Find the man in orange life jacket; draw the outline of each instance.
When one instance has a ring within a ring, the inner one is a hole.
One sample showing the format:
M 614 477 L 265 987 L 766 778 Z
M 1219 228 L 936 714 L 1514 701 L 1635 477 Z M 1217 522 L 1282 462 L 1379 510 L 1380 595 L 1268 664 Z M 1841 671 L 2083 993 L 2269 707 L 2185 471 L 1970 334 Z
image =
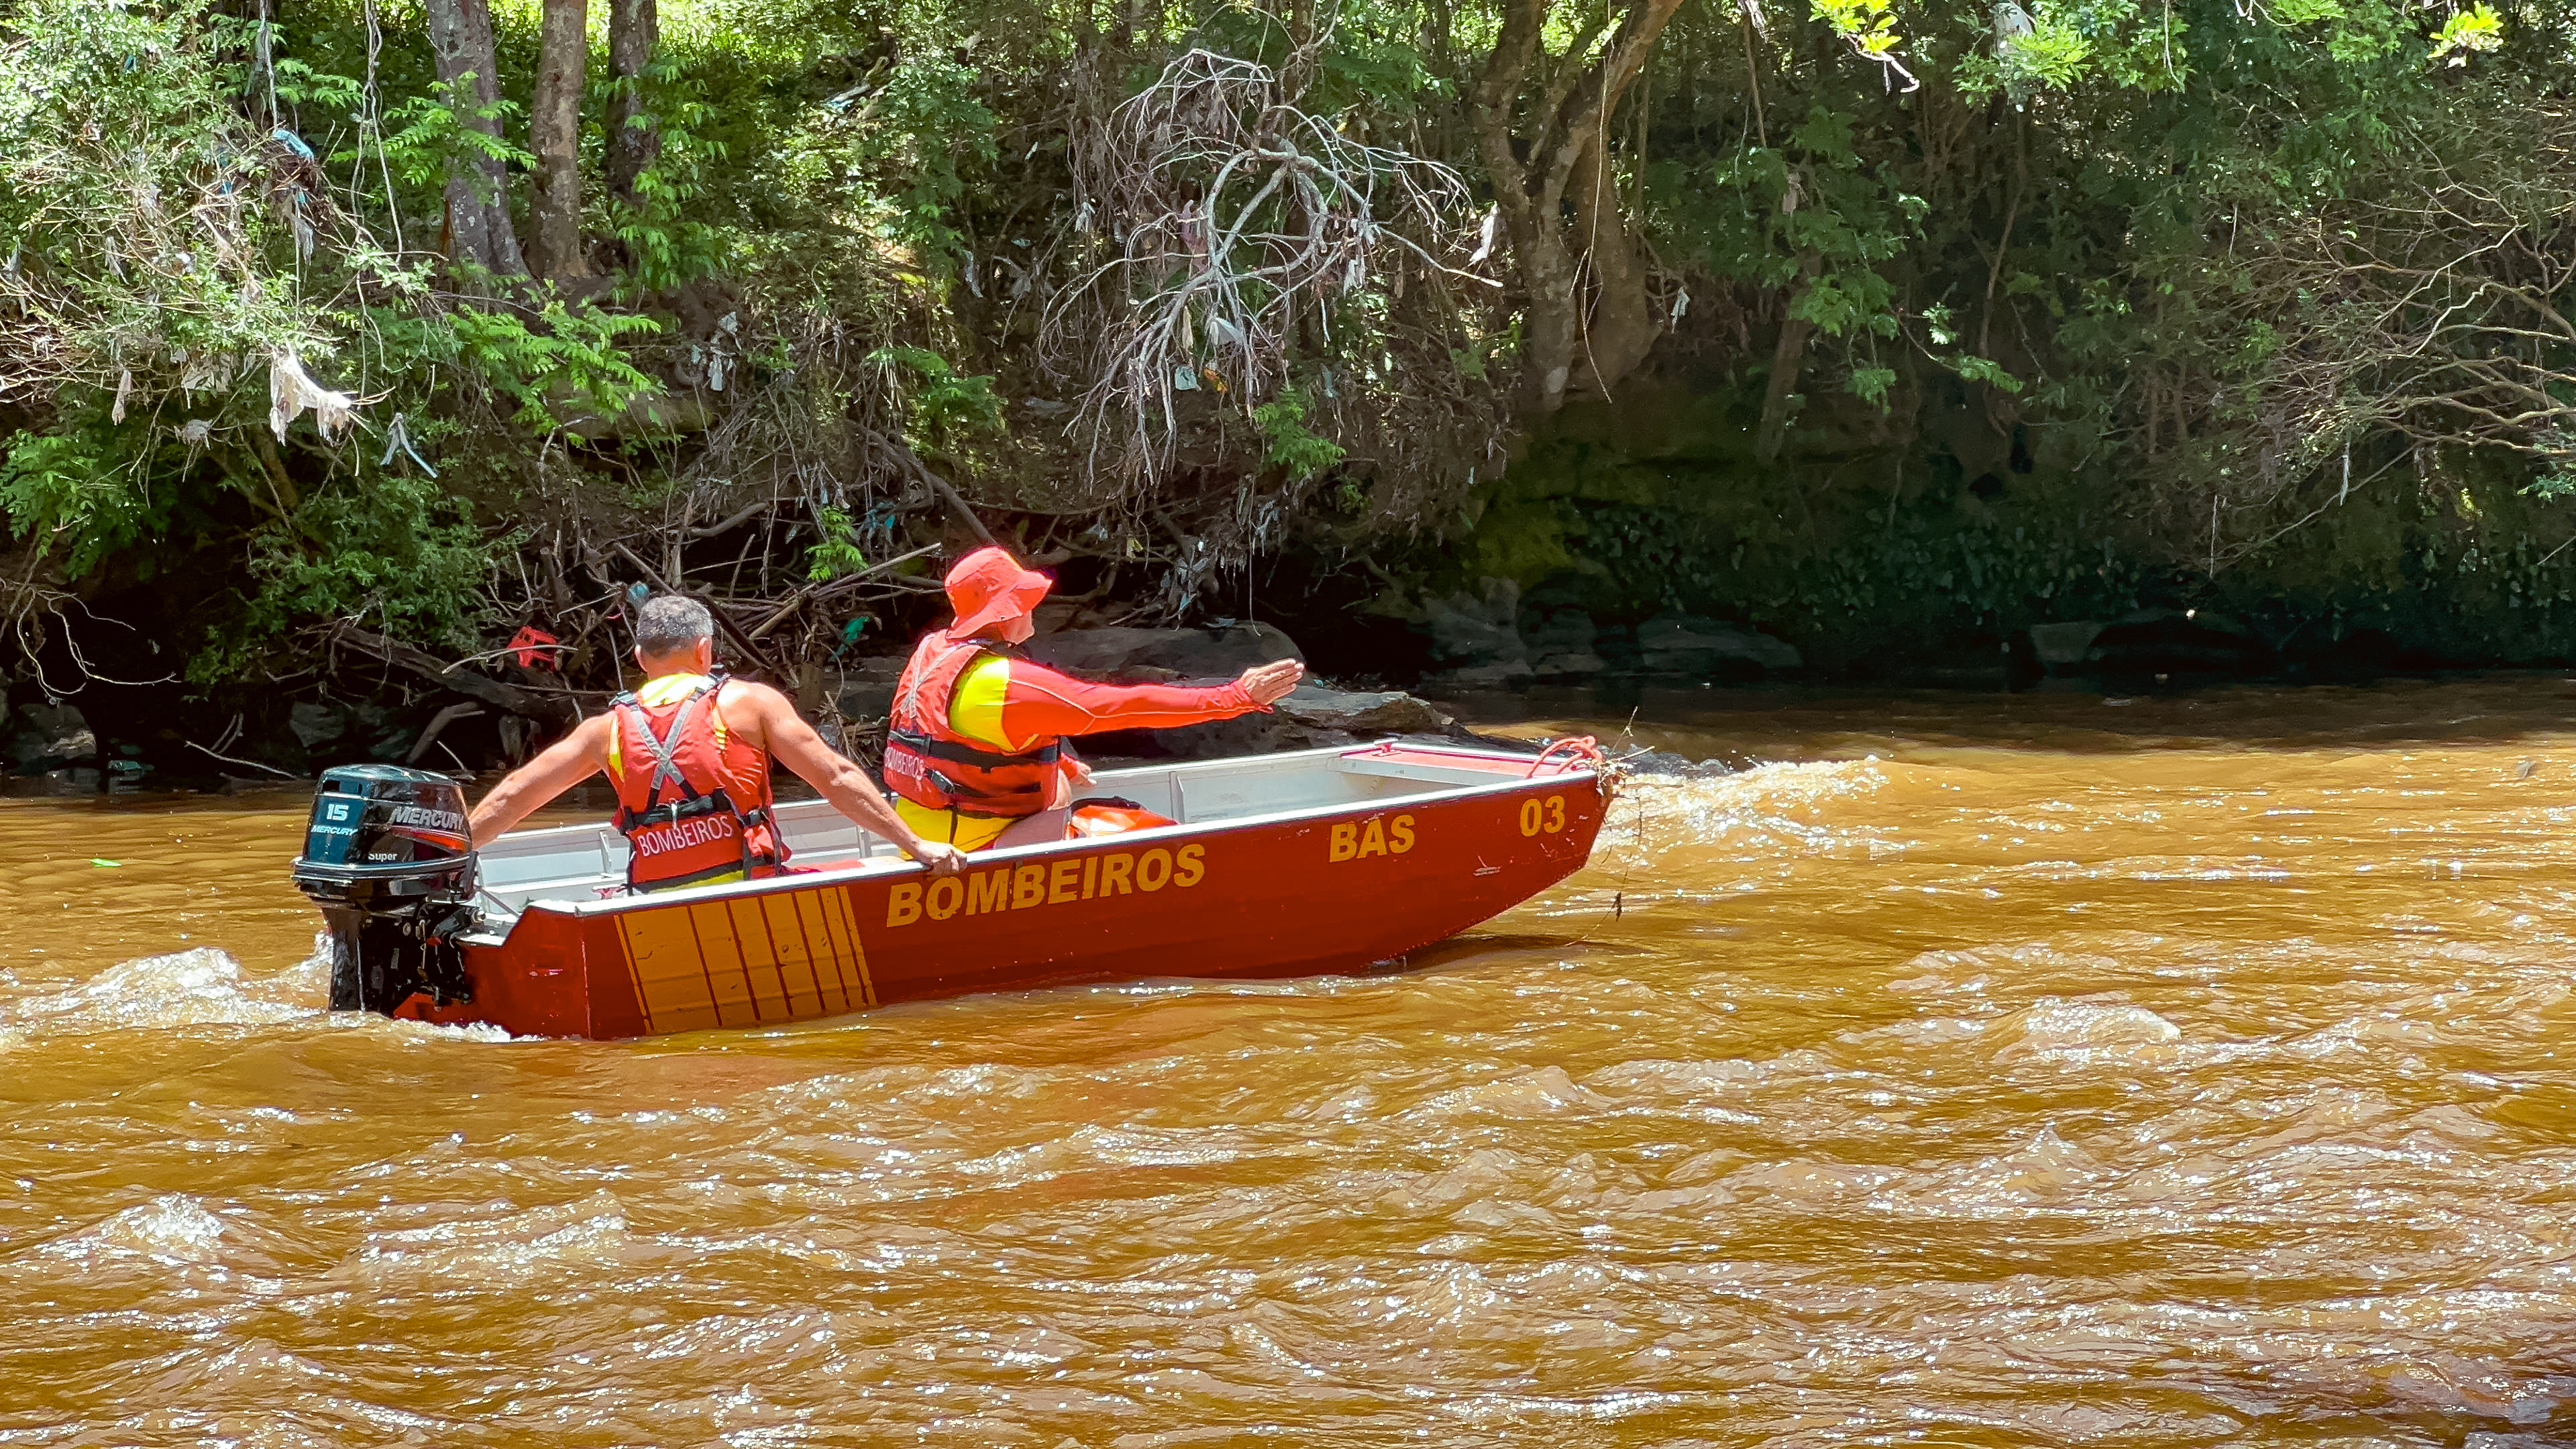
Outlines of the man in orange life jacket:
M 778 690 L 722 677 L 713 670 L 712 616 L 698 601 L 667 595 L 651 599 L 637 612 L 635 656 L 646 681 L 500 782 L 473 810 L 470 826 L 475 845 L 487 845 L 560 793 L 597 772 L 606 772 L 620 800 L 616 823 L 630 843 L 629 888 L 644 891 L 780 874 L 789 854 L 774 821 L 768 773 L 773 758 L 803 778 L 841 813 L 942 875 L 955 873 L 964 861 L 957 848 L 924 840 L 899 818 L 860 768 L 827 745 Z
M 1304 666 L 1293 659 L 1258 666 L 1220 687 L 1114 686 L 1079 681 L 1021 658 L 1008 649 L 1034 635 L 1033 608 L 1052 586 L 1048 577 L 1022 568 L 1001 548 L 987 547 L 965 557 L 946 575 L 945 585 L 957 619 L 922 639 L 897 685 L 883 770 L 898 813 L 916 834 L 973 850 L 1063 839 L 1070 818 L 1073 788 L 1091 776 L 1064 744 L 1064 737 L 1108 730 L 1175 727 L 1266 710 L 1301 680 Z

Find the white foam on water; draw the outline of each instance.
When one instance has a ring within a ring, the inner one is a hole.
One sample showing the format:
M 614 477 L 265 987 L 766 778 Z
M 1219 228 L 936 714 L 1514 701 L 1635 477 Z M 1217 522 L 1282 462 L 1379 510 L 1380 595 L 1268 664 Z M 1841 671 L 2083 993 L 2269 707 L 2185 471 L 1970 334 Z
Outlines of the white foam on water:
M 267 976 L 250 975 L 234 957 L 218 948 L 198 948 L 119 963 L 69 990 L 0 999 L 0 1049 L 18 1043 L 40 1031 L 50 1034 L 219 1024 L 260 1025 L 317 1015 L 327 994 L 327 961 L 317 940 L 316 954 L 288 970 Z
M 1869 842 L 1855 837 L 1850 826 L 1820 823 L 1817 807 L 1875 792 L 1889 783 L 1886 768 L 1876 760 L 1760 764 L 1733 774 L 1707 778 L 1655 775 L 1634 777 L 1598 837 L 1603 847 L 1639 850 L 1652 857 L 1675 845 L 1758 845 L 1811 848 Z
M 2181 1029 L 2153 1011 L 2139 1006 L 2043 998 L 2020 1014 L 2021 1050 L 2036 1054 L 2134 1054 L 2135 1048 L 2160 1046 L 2180 1039 Z
M 428 1227 L 369 1233 L 360 1248 L 325 1275 L 334 1286 L 362 1287 L 370 1291 L 412 1291 L 433 1283 L 446 1292 L 507 1291 L 537 1273 L 581 1268 L 613 1269 L 630 1240 L 624 1205 L 616 1194 L 603 1188 L 583 1198 L 475 1220 L 448 1220 Z
M 1480 1114 L 1508 1119 L 1550 1116 L 1571 1109 L 1594 1113 L 1609 1106 L 1605 1099 L 1572 1081 L 1562 1067 L 1552 1065 L 1442 1093 L 1400 1114 L 1401 1120 Z
M 292 966 L 267 974 L 255 974 L 221 948 L 205 947 L 121 962 L 68 989 L 12 996 L 0 982 L 0 1053 L 41 1038 L 99 1032 L 166 1029 L 211 1025 L 262 1026 L 301 1021 L 317 1025 L 333 1019 L 328 1010 L 330 959 L 328 936 L 317 932 L 312 952 Z M 514 1040 L 507 1031 L 487 1024 L 447 1025 L 344 1013 L 342 1021 L 396 1037 L 495 1042 Z
M 220 1262 L 225 1222 L 186 1194 L 165 1194 L 120 1211 L 90 1225 L 38 1245 L 30 1252 L 34 1257 L 59 1261 L 89 1261 L 101 1259 L 145 1259 L 167 1265 L 211 1265 Z

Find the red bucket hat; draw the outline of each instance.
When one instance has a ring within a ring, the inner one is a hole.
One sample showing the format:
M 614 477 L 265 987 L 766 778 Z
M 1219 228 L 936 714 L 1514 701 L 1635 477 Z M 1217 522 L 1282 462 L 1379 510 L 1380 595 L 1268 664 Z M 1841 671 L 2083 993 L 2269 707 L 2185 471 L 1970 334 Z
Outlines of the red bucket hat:
M 945 588 L 958 618 L 948 632 L 959 638 L 974 636 L 1005 620 L 1031 612 L 1052 587 L 1052 581 L 1043 574 L 1021 568 L 1005 549 L 992 545 L 978 550 L 961 559 L 945 576 Z

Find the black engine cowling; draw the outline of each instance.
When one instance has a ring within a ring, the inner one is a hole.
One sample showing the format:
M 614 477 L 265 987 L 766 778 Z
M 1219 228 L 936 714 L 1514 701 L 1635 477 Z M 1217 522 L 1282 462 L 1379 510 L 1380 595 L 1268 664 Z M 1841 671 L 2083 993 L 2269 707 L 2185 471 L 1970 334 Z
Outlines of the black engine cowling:
M 293 864 L 293 882 L 321 908 L 332 943 L 331 1009 L 391 1012 L 419 993 L 440 1004 L 469 999 L 462 957 L 452 938 L 470 923 L 475 864 L 462 789 L 443 775 L 387 765 L 358 765 L 328 769 L 319 782 L 303 852 Z

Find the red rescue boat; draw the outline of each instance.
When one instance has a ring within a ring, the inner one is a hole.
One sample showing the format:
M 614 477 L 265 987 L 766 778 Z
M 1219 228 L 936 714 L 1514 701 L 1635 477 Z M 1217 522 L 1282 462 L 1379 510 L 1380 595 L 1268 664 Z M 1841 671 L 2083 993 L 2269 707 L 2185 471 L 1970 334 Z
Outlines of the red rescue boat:
M 778 818 L 801 874 L 632 896 L 624 892 L 625 841 L 606 825 L 516 831 L 477 853 L 462 850 L 462 796 L 442 777 L 378 766 L 326 774 L 297 882 L 323 906 L 335 944 L 333 1004 L 444 1023 L 490 1023 L 519 1034 L 621 1038 L 721 1027 L 768 1026 L 959 994 L 1166 977 L 1273 978 L 1350 970 L 1402 957 L 1524 901 L 1585 864 L 1615 785 L 1589 740 L 1565 742 L 1541 757 L 1409 742 L 1101 772 L 1092 789 L 1173 823 L 975 855 L 962 875 L 937 880 L 818 801 L 783 804 Z

